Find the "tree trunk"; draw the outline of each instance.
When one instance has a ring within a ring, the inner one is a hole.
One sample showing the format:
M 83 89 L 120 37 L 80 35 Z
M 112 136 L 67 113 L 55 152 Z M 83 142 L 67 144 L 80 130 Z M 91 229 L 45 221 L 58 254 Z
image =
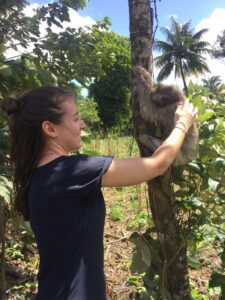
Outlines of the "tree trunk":
M 0 195 L 0 298 L 1 300 L 5 300 L 6 298 L 5 294 L 6 288 L 5 269 L 5 236 L 6 222 L 4 206 L 4 200 Z
M 185 79 L 183 68 L 181 58 L 180 60 L 180 69 L 182 80 L 184 85 L 184 89 L 186 96 L 189 96 L 189 93 L 187 85 Z
M 157 233 L 157 237 L 160 244 L 160 255 L 163 262 L 161 273 L 163 275 L 163 285 L 170 293 L 173 300 L 177 299 L 182 300 L 190 299 L 188 273 L 186 254 L 186 243 L 182 244 L 182 239 L 178 228 L 178 224 L 173 207 L 173 194 L 171 178 L 171 172 L 169 169 L 164 175 L 148 182 L 148 186 L 151 210 Z M 130 32 L 131 46 L 132 66 L 139 65 L 150 71 L 152 66 L 151 56 L 152 47 L 151 43 L 152 29 L 150 0 L 128 0 L 129 4 L 130 22 Z M 132 71 L 132 96 L 135 138 L 139 147 L 141 156 L 147 156 L 152 155 L 152 151 L 141 144 L 141 135 L 155 136 L 156 127 L 146 123 L 143 119 L 140 113 L 141 97 L 144 93 L 138 90 L 137 79 Z M 155 148 L 153 144 L 151 148 Z

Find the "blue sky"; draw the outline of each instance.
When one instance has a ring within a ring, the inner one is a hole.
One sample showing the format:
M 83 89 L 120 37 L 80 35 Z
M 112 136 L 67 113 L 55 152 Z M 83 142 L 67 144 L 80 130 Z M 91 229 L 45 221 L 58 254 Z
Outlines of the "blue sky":
M 191 20 L 192 28 L 196 31 L 200 30 L 204 28 L 208 28 L 209 32 L 203 36 L 204 39 L 214 45 L 216 41 L 216 38 L 221 31 L 225 29 L 225 0 L 160 0 L 162 1 L 157 0 L 157 5 L 159 25 L 159 28 L 167 26 L 170 27 L 170 17 L 175 16 L 178 22 L 181 23 Z M 111 29 L 121 35 L 125 36 L 129 36 L 129 23 L 128 0 L 89 0 L 87 4 L 86 8 L 78 11 L 78 14 L 74 12 L 71 15 L 71 23 L 66 26 L 83 26 L 86 24 L 93 24 L 94 20 L 102 20 L 106 15 L 111 19 L 112 25 Z M 206 58 L 211 74 L 207 74 L 202 77 L 196 78 L 191 78 L 189 79 L 200 83 L 202 78 L 207 78 L 210 76 L 221 76 L 221 78 L 225 83 L 225 64 L 210 57 L 206 57 Z M 178 77 L 175 79 L 173 74 L 166 81 L 166 83 L 172 83 L 176 80 L 176 84 L 183 85 Z M 53 2 L 54 0 L 49 1 L 47 0 L 33 0 L 29 3 L 43 4 Z M 156 34 L 156 38 L 163 39 L 159 29 Z M 157 76 L 157 70 L 155 70 L 155 76 Z
M 210 16 L 215 8 L 225 8 L 225 0 L 162 0 L 157 2 L 158 11 L 159 27 L 164 26 L 170 26 L 170 15 L 176 15 L 179 23 L 183 23 L 191 18 L 193 27 L 195 27 L 201 20 Z M 84 10 L 80 10 L 79 13 L 83 16 L 87 16 L 91 17 L 96 20 L 102 20 L 104 16 L 108 16 L 112 22 L 112 30 L 122 35 L 129 36 L 129 23 L 128 4 L 128 0 L 89 0 Z M 52 1 L 40 0 L 34 0 L 29 3 L 38 3 L 42 4 Z
M 207 18 L 212 12 L 216 7 L 225 8 L 225 0 L 162 0 L 157 2 L 159 25 L 159 27 L 164 26 L 169 26 L 170 22 L 170 15 L 177 15 L 178 19 L 177 20 L 181 23 L 191 19 L 194 28 L 203 18 Z M 86 8 L 82 11 L 80 11 L 80 15 L 86 15 L 90 16 L 95 19 L 101 19 L 105 16 L 109 16 L 112 22 L 112 29 L 122 35 L 129 35 L 129 23 L 128 4 L 128 0 L 90 0 Z

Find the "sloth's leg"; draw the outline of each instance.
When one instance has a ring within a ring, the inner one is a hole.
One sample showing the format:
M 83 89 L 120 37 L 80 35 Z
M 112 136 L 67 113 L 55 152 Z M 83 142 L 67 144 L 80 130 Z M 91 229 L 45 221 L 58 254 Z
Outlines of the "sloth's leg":
M 149 149 L 153 152 L 162 144 L 162 140 L 159 139 L 155 137 L 148 135 L 143 135 L 140 137 L 140 141 L 142 145 Z

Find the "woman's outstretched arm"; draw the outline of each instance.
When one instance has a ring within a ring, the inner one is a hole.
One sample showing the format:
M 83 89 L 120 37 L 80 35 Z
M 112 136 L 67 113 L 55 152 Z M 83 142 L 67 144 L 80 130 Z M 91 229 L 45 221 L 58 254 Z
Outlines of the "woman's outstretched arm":
M 185 134 L 194 122 L 196 118 L 197 114 L 197 109 L 194 109 L 193 105 L 187 100 L 183 105 L 179 105 L 175 115 L 175 126 L 170 135 L 154 153 L 151 157 L 140 158 L 122 159 L 114 159 L 110 165 L 108 171 L 103 175 L 102 182 L 102 187 L 109 187 L 128 186 L 138 184 L 152 179 L 158 176 L 163 175 L 168 168 L 172 163 L 181 147 L 185 137 Z

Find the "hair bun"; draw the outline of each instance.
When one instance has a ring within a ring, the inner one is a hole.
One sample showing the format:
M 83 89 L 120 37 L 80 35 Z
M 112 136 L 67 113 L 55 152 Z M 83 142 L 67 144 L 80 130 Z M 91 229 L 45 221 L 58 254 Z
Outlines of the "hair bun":
M 0 100 L 0 105 L 3 111 L 5 111 L 9 116 L 18 112 L 21 107 L 21 101 L 20 101 L 14 97 L 9 97 L 5 99 L 4 98 L 1 102 Z

